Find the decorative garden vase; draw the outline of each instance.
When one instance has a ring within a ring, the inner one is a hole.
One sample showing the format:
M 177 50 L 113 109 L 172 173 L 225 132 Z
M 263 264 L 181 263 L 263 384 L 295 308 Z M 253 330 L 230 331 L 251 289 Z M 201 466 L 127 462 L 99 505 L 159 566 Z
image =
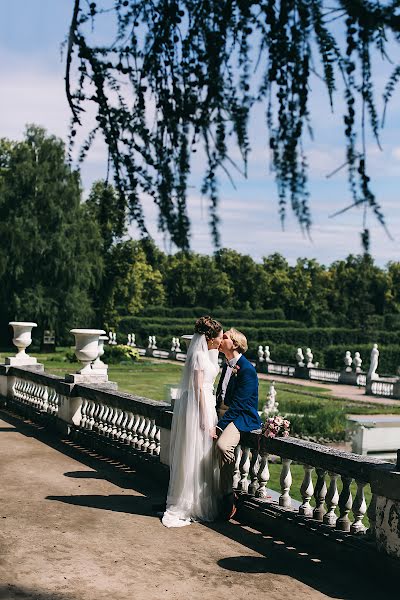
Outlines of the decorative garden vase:
M 80 374 L 85 375 L 90 375 L 92 371 L 91 363 L 96 360 L 99 355 L 99 337 L 105 334 L 105 330 L 93 329 L 73 329 L 70 331 L 75 337 L 75 353 L 78 360 L 85 366 L 77 372 Z
M 14 334 L 13 339 L 13 344 L 17 347 L 18 351 L 16 356 L 6 358 L 6 364 L 18 366 L 27 365 L 37 365 L 37 359 L 28 355 L 25 350 L 31 344 L 32 340 L 31 332 L 33 327 L 37 327 L 37 324 L 33 322 L 10 322 L 9 325 L 13 327 Z

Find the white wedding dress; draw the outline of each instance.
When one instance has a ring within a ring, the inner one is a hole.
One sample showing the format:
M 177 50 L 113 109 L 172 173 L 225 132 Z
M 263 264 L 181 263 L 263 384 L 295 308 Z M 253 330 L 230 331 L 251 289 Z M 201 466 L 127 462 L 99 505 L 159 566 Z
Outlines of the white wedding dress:
M 175 403 L 171 431 L 170 460 L 170 478 L 166 508 L 162 520 L 163 525 L 167 527 L 180 527 L 188 525 L 194 521 L 214 521 L 218 514 L 220 502 L 219 463 L 214 441 L 210 435 L 210 429 L 217 424 L 216 403 L 213 386 L 219 370 L 218 361 L 218 350 L 208 350 L 205 335 L 194 334 L 189 347 L 178 397 Z M 203 409 L 200 408 L 200 397 Z

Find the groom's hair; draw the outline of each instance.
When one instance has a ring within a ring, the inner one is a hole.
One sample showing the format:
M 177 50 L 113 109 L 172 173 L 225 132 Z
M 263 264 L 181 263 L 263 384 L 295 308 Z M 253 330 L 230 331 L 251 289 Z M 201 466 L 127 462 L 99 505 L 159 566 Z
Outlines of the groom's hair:
M 234 328 L 230 328 L 227 332 L 232 340 L 236 345 L 237 346 L 237 350 L 242 354 L 246 352 L 248 348 L 248 344 L 247 339 L 244 334 Z

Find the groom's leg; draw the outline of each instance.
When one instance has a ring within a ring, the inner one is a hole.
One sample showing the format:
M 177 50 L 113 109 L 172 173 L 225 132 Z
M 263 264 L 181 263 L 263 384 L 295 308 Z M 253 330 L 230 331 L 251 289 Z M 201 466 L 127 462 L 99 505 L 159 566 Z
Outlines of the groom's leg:
M 240 433 L 232 421 L 224 430 L 219 437 L 217 441 L 217 447 L 219 451 L 221 460 L 221 491 L 223 496 L 230 494 L 232 494 L 232 487 L 234 470 L 235 456 L 235 449 L 240 441 Z

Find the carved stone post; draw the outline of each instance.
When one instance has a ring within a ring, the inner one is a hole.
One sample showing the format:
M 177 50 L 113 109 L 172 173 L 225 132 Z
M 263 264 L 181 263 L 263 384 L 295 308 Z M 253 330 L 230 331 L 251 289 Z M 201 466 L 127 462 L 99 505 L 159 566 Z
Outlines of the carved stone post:
M 309 517 L 313 517 L 313 510 L 310 503 L 314 490 L 312 479 L 312 475 L 313 467 L 308 465 L 303 465 L 304 471 L 304 477 L 301 486 L 300 490 L 302 498 L 302 503 L 299 508 L 299 514 Z
M 292 482 L 292 477 L 290 467 L 293 459 L 282 458 L 282 468 L 280 478 L 281 494 L 279 498 L 279 505 L 285 508 L 291 507 L 291 503 L 290 490 Z
M 266 498 L 268 496 L 267 489 L 267 485 L 270 478 L 270 475 L 268 463 L 269 453 L 262 453 L 258 473 L 259 486 L 256 493 L 256 497 L 262 499 Z
M 323 520 L 324 524 L 334 527 L 336 523 L 337 519 L 335 512 L 335 510 L 338 504 L 339 496 L 337 482 L 338 475 L 334 473 L 330 472 L 329 474 L 330 478 L 330 484 L 327 493 L 326 497 L 327 513 L 323 516 Z
M 240 463 L 240 471 L 241 477 L 238 488 L 247 493 L 249 485 L 249 481 L 248 477 L 250 469 L 250 448 L 246 447 L 242 449 L 242 457 Z
M 352 477 L 341 476 L 343 487 L 342 491 L 339 498 L 340 517 L 338 519 L 336 525 L 337 529 L 341 531 L 349 532 L 351 523 L 348 515 L 352 507 L 352 496 L 351 492 L 350 487 L 352 481 Z
M 260 465 L 260 457 L 257 451 L 253 449 L 252 454 L 250 466 L 250 474 L 251 482 L 249 486 L 248 493 L 252 495 L 255 495 L 259 485 L 258 478 L 258 473 Z
M 365 533 L 366 528 L 362 522 L 365 515 L 367 509 L 364 492 L 364 488 L 366 484 L 364 482 L 356 481 L 357 485 L 357 491 L 352 508 L 354 516 L 354 520 L 350 528 L 350 532 L 356 534 Z
M 325 482 L 326 470 L 319 468 L 316 469 L 317 476 L 317 480 L 315 488 L 314 496 L 316 505 L 313 512 L 313 518 L 321 522 L 326 511 L 324 507 L 325 498 L 327 491 L 326 483 Z

